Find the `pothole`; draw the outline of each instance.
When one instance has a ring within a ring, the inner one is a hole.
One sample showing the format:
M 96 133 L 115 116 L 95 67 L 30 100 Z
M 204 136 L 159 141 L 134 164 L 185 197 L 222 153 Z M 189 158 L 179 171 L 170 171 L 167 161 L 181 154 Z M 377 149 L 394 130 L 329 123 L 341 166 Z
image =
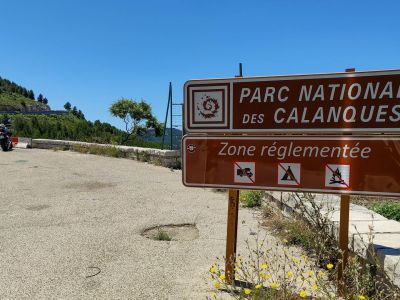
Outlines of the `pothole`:
M 195 225 L 196 224 L 191 224 L 185 223 L 187 224 L 177 224 L 161 225 L 148 228 L 143 231 L 141 235 L 147 238 L 159 241 L 187 241 L 197 239 L 199 236 L 199 231 Z

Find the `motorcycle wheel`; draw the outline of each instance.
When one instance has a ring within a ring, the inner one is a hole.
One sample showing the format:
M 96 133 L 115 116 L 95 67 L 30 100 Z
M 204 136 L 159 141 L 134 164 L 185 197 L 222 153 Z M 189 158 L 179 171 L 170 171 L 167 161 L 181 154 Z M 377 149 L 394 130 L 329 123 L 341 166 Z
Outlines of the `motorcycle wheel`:
M 4 139 L 3 138 L 0 142 L 0 145 L 3 151 L 7 151 L 8 149 L 7 145 L 7 141 Z

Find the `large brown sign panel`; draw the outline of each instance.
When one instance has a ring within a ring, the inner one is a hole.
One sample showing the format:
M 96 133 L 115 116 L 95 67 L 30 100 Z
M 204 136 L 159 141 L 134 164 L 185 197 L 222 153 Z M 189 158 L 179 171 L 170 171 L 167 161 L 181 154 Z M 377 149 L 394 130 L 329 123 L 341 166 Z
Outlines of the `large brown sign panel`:
M 400 196 L 400 136 L 386 137 L 358 136 L 332 136 L 328 137 L 316 136 L 229 136 L 189 136 L 183 138 L 182 145 L 183 184 L 192 187 L 208 187 L 275 190 L 375 195 Z
M 235 78 L 208 80 L 194 80 L 186 82 L 184 87 L 185 119 L 186 131 L 191 132 L 271 133 L 289 132 L 400 132 L 400 70 L 383 71 L 284 76 Z

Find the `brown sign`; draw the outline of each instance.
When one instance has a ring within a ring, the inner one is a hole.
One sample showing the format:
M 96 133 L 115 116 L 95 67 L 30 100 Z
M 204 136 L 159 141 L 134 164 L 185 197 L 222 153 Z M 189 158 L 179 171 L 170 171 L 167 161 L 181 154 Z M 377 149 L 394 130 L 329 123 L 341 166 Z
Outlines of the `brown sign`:
M 267 136 L 229 136 L 187 136 L 182 139 L 182 151 L 183 181 L 184 185 L 192 187 L 204 187 L 254 189 L 332 193 L 395 196 L 400 196 L 400 137 L 342 136 L 323 137 L 319 136 Z
M 185 115 L 185 123 L 187 132 L 229 132 L 233 133 L 304 132 L 400 132 L 400 70 L 384 71 L 284 76 L 235 78 L 208 80 L 194 80 L 186 82 L 184 87 Z

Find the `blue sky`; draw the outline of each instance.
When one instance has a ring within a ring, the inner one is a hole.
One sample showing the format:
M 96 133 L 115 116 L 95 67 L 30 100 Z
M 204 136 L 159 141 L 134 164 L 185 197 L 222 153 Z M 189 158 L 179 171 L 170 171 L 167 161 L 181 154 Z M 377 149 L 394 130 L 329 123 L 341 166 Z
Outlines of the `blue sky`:
M 342 71 L 350 66 L 359 70 L 400 69 L 400 1 L 361 1 L 282 1 L 210 1 L 170 0 L 166 1 L 90 0 L 35 0 L 19 0 L 0 2 L 0 76 L 14 81 L 47 97 L 52 109 L 62 109 L 64 102 L 69 101 L 83 111 L 88 119 L 107 121 L 121 128 L 121 123 L 109 115 L 108 108 L 111 103 L 121 97 L 146 100 L 150 103 L 159 120 L 164 121 L 169 81 L 173 83 L 175 102 L 182 102 L 182 86 L 186 80 L 200 78 L 230 77 L 236 75 L 239 61 L 243 63 L 245 76 L 330 72 Z

